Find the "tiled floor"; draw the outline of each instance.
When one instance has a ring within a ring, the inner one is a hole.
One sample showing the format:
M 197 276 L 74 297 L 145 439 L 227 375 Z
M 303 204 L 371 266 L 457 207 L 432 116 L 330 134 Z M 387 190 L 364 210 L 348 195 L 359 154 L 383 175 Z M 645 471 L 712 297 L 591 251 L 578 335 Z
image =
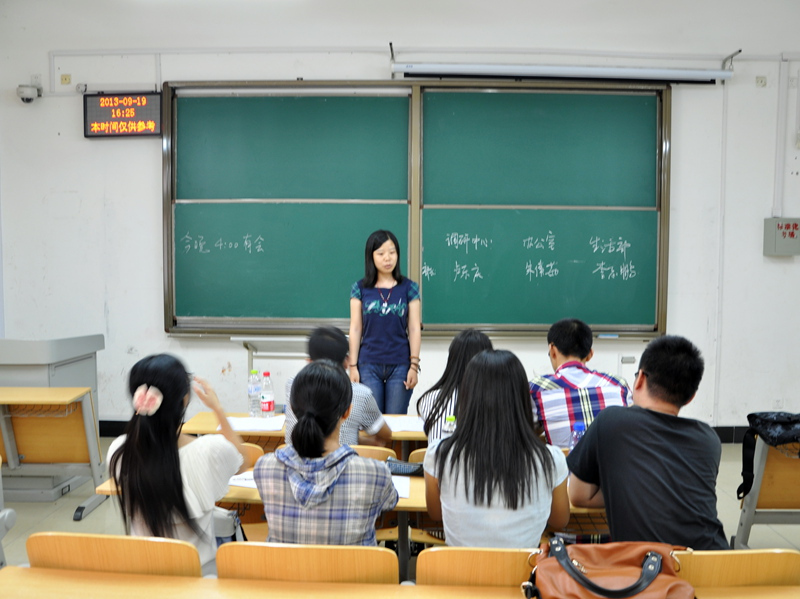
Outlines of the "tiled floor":
M 91 484 L 87 483 L 54 502 L 40 503 L 7 502 L 6 507 L 13 508 L 17 513 L 17 522 L 3 542 L 8 563 L 14 565 L 27 563 L 25 541 L 30 534 L 37 531 L 55 530 L 120 534 L 124 531 L 115 500 L 107 500 L 83 520 L 76 522 L 72 519 L 75 508 L 93 492 Z M 723 454 L 718 483 L 718 511 L 729 539 L 735 533 L 739 517 L 739 502 L 736 498 L 736 489 L 741 481 L 741 445 L 725 444 L 723 448 Z M 749 545 L 754 548 L 800 548 L 800 525 L 758 525 L 753 527 Z M 104 450 L 112 440 L 104 438 L 101 443 Z

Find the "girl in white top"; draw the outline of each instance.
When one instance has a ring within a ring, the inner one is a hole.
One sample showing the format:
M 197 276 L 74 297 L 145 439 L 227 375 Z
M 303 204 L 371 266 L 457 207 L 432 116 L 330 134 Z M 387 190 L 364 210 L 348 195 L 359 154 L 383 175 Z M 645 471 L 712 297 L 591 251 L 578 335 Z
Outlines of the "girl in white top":
M 430 447 L 424 459 L 427 509 L 431 517 L 443 520 L 447 545 L 453 546 L 537 548 L 547 525 L 557 529 L 563 528 L 569 520 L 569 505 L 566 486 L 568 472 L 565 457 L 560 449 L 545 445 L 535 433 L 527 378 L 523 366 L 513 353 L 501 350 L 484 350 L 471 359 L 459 388 L 459 397 L 456 409 L 456 429 L 453 435 Z
M 427 391 L 420 397 L 417 403 L 417 412 L 423 421 L 423 429 L 430 445 L 442 438 L 442 428 L 447 417 L 455 414 L 458 386 L 462 379 L 468 363 L 479 352 L 493 347 L 489 338 L 483 333 L 475 329 L 470 328 L 462 331 L 454 337 L 450 344 L 446 366 L 441 378 Z
M 194 390 L 203 403 L 214 412 L 219 420 L 221 435 L 208 435 L 196 439 L 180 432 L 190 396 L 190 376 L 178 358 L 165 354 L 147 356 L 135 364 L 129 375 L 129 389 L 133 397 L 134 415 L 126 426 L 126 434 L 112 442 L 108 454 L 109 470 L 119 491 L 118 500 L 128 532 L 135 536 L 169 537 L 188 541 L 197 546 L 204 574 L 215 574 L 216 542 L 213 521 L 213 505 L 226 494 L 230 477 L 240 469 L 243 463 L 241 439 L 230 427 L 216 394 L 207 381 L 195 376 Z

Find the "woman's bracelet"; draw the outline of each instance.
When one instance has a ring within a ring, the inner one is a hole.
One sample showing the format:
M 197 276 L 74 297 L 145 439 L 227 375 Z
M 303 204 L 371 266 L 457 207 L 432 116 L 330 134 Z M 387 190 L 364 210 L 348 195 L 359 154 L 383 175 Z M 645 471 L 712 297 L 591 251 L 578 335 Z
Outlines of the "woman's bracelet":
M 420 368 L 418 363 L 411 363 L 410 366 L 410 368 L 414 370 L 418 373 L 420 372 Z
M 356 368 L 359 366 L 356 364 L 353 364 L 349 365 L 349 368 Z

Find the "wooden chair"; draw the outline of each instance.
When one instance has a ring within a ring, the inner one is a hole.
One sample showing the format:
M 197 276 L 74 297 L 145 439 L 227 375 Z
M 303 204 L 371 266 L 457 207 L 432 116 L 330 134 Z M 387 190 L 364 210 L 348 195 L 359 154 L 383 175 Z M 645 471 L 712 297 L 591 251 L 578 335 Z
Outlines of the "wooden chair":
M 800 459 L 789 457 L 776 448 L 766 444 L 761 438 L 757 438 L 753 466 L 754 480 L 750 492 L 743 498 L 737 532 L 731 543 L 735 549 L 747 549 L 752 524 L 800 524 L 800 495 L 797 491 L 800 486 Z
M 219 547 L 216 560 L 219 579 L 228 578 L 302 582 L 360 583 L 397 584 L 399 577 L 398 559 L 396 553 L 381 547 L 260 543 L 228 543 Z
M 523 582 L 528 580 L 535 561 L 536 549 L 504 549 L 453 547 L 433 547 L 422 551 L 417 558 L 416 569 L 416 585 L 483 586 L 505 586 L 518 587 Z
M 413 450 L 409 455 L 408 461 L 412 463 L 422 463 L 427 451 L 427 447 Z
M 26 548 L 31 567 L 117 573 L 200 577 L 202 572 L 197 548 L 189 542 L 168 538 L 58 532 L 42 532 L 33 534 L 27 539 Z
M 784 549 L 762 549 L 756 550 L 747 549 L 734 551 L 727 550 L 713 551 L 677 551 L 673 553 L 677 575 L 691 583 L 694 587 L 800 585 L 800 551 Z
M 396 452 L 392 449 L 384 447 L 364 445 L 351 445 L 352 449 L 354 449 L 359 456 L 374 459 L 381 461 L 387 461 L 388 457 L 397 458 Z
M 264 455 L 264 450 L 261 446 L 254 443 L 245 443 L 242 444 L 244 460 L 243 467 L 245 470 L 254 468 L 255 464 L 260 457 Z

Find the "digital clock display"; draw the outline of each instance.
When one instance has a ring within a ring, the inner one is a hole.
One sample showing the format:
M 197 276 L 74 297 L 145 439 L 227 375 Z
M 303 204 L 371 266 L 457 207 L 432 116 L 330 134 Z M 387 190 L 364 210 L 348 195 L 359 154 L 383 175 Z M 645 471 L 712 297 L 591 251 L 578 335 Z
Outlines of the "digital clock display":
M 150 92 L 121 94 L 84 94 L 84 136 L 88 138 L 103 138 L 129 136 L 161 136 L 161 94 Z

